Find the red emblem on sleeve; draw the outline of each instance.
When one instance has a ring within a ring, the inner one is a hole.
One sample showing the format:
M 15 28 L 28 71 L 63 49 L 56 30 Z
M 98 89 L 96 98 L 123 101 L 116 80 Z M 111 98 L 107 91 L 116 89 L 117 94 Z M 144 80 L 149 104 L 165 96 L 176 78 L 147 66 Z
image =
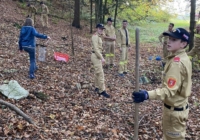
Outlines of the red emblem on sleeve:
M 174 62 L 180 62 L 180 57 L 176 56 L 175 58 L 174 56 Z
M 169 88 L 173 88 L 174 87 L 176 83 L 176 79 L 171 77 L 169 78 L 167 83 Z

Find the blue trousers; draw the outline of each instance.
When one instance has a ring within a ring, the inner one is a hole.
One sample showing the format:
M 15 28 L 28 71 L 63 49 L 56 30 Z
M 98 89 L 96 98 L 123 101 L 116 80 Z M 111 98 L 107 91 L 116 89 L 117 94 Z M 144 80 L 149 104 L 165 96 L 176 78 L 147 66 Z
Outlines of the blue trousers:
M 33 75 L 34 77 L 34 73 L 37 68 L 36 64 L 35 53 L 35 47 L 27 46 L 23 46 L 24 51 L 25 51 L 29 54 L 30 62 L 29 75 Z

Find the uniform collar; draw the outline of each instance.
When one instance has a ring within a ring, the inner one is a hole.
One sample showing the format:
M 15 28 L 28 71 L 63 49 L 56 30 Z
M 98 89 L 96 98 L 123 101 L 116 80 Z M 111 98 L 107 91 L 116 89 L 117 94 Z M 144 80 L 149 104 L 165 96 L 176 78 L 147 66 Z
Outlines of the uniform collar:
M 167 57 L 169 59 L 170 59 L 180 54 L 185 53 L 185 49 L 181 49 L 172 54 Z

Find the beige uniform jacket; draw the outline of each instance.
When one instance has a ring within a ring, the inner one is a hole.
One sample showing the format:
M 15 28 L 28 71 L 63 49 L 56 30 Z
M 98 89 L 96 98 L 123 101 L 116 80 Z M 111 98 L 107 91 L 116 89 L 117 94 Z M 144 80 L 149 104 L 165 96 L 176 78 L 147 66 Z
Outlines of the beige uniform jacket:
M 190 96 L 191 92 L 191 87 L 192 83 L 191 78 L 192 72 L 192 68 L 190 60 L 186 53 L 184 49 L 181 50 L 177 51 L 176 53 L 171 55 L 167 57 L 169 59 L 168 60 L 165 66 L 163 76 L 162 87 L 163 88 L 150 91 L 148 91 L 149 97 L 149 99 L 153 99 L 162 100 L 164 103 L 173 107 L 182 107 L 188 103 L 188 96 Z
M 116 40 L 119 47 L 123 46 L 121 45 L 126 45 L 126 33 L 124 28 L 120 28 L 118 31 L 117 36 L 117 40 Z M 125 30 L 127 30 L 128 42 L 128 46 L 130 46 L 130 39 L 128 29 Z
M 49 14 L 49 10 L 47 6 L 46 5 L 42 5 L 42 14 Z
M 104 32 L 105 36 L 110 37 L 115 37 L 116 36 L 115 33 L 115 29 L 113 25 L 110 26 L 106 25 L 105 28 Z M 106 39 L 105 37 L 105 41 L 112 41 L 114 40 Z
M 195 29 L 194 34 L 195 38 L 194 39 L 194 44 L 195 46 L 193 47 L 198 48 L 200 48 L 200 32 L 197 32 Z
M 102 52 L 103 51 L 102 42 L 101 35 L 98 35 L 96 32 L 92 37 L 92 51 L 96 54 L 97 58 L 101 59 L 99 60 L 103 59 Z
M 35 13 L 37 12 L 37 10 L 32 4 L 28 9 L 28 14 L 32 15 L 30 14 Z
M 168 36 L 164 36 L 163 34 L 164 32 L 168 32 L 170 31 L 165 31 L 161 34 L 160 34 L 159 38 L 158 36 L 160 42 L 166 44 L 167 44 L 169 37 Z M 162 41 L 162 39 L 163 39 L 163 40 Z

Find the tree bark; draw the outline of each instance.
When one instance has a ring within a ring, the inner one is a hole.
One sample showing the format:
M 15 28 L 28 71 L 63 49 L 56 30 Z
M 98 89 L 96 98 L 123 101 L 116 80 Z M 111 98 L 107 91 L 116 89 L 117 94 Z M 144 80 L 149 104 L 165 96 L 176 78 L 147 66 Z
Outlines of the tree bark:
M 13 110 L 18 114 L 21 116 L 27 121 L 32 124 L 35 124 L 33 120 L 27 115 L 22 111 L 14 105 L 5 101 L 4 101 L 0 99 L 0 104 L 6 105 L 8 107 Z
M 117 13 L 119 0 L 116 0 L 116 4 L 114 17 L 114 27 L 116 27 L 116 23 Z
M 107 0 L 105 0 L 103 11 L 103 24 L 105 22 L 105 18 L 107 6 Z
M 74 19 L 72 25 L 73 26 L 77 28 L 78 28 L 82 27 L 80 25 L 80 0 L 75 0 L 74 7 Z
M 96 24 L 99 23 L 99 0 L 96 0 L 95 3 L 95 22 Z
M 92 33 L 92 15 L 93 11 L 92 4 L 93 4 L 92 0 L 90 0 L 90 33 Z
M 99 19 L 99 23 L 103 23 L 103 1 L 102 0 L 98 0 L 100 1 L 99 6 L 99 16 L 100 14 Z
M 195 21 L 195 16 L 196 4 L 196 0 L 191 0 L 191 5 L 190 20 L 190 40 L 189 47 L 189 51 L 193 48 L 194 44 L 194 30 L 196 22 Z
M 73 30 L 72 30 L 72 27 L 70 27 L 70 35 L 71 35 L 71 41 L 73 41 L 71 42 L 72 44 L 71 44 L 72 54 L 73 56 L 75 55 L 75 51 L 74 51 L 74 40 L 73 39 L 75 39 L 73 38 Z M 72 19 L 72 9 L 70 8 L 70 23 L 71 23 L 71 19 Z M 69 1 L 70 4 L 70 1 Z M 71 7 L 71 6 L 70 7 Z M 73 25 L 72 25 L 73 26 Z

